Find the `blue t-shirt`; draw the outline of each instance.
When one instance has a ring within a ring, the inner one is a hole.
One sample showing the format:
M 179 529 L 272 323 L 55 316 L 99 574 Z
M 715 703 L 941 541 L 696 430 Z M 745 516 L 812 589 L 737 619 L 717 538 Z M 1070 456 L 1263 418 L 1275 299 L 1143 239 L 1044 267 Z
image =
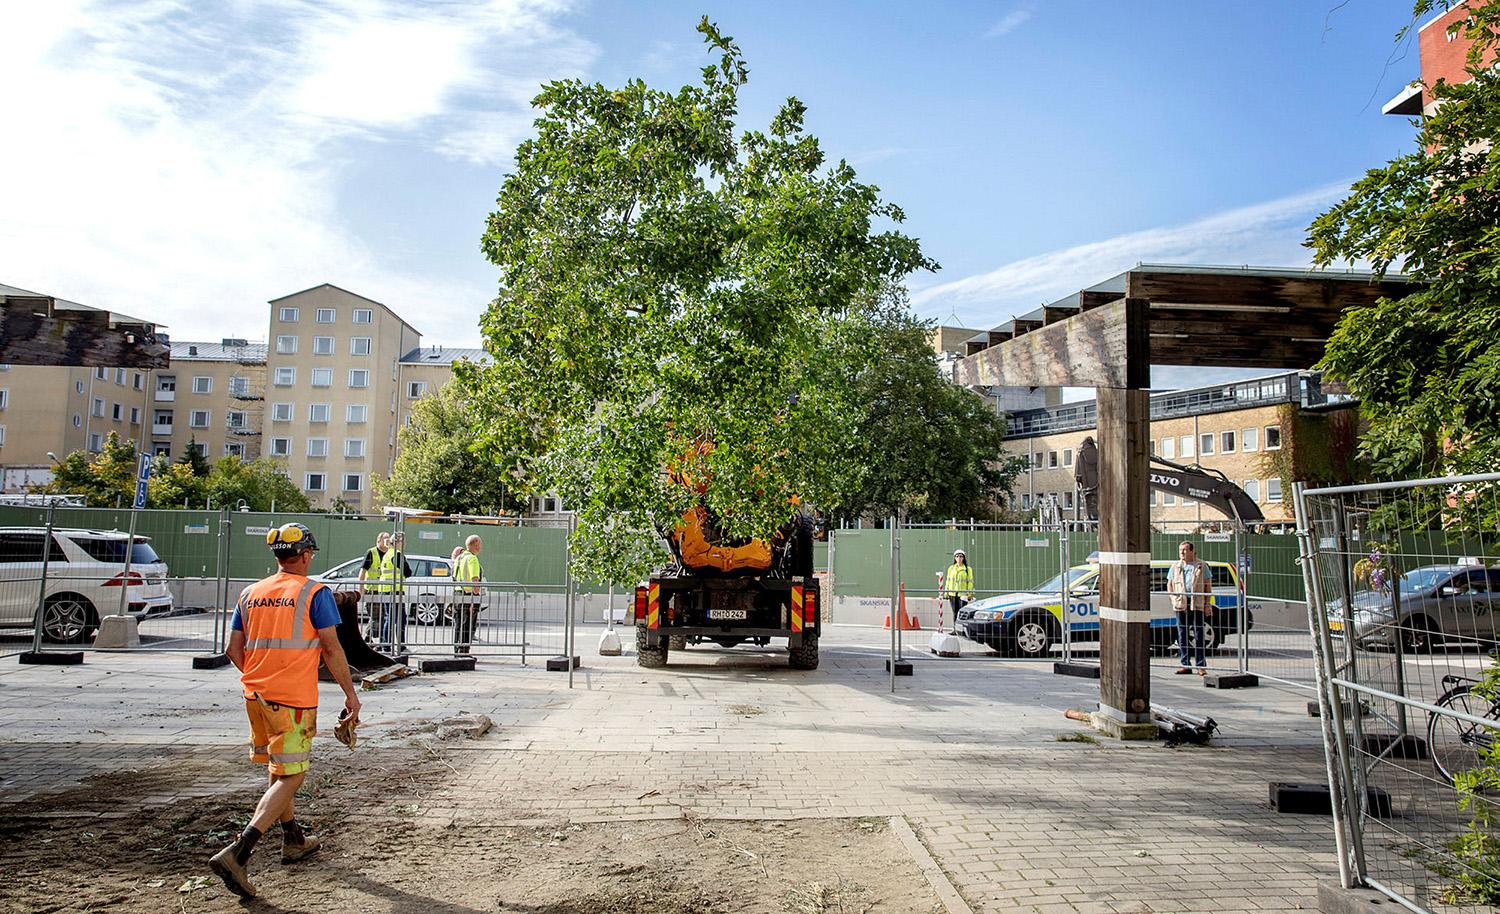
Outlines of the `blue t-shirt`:
M 324 587 L 316 592 L 312 599 L 309 611 L 311 622 L 315 629 L 321 629 L 336 626 L 341 618 L 330 588 Z M 231 629 L 237 631 L 243 631 L 243 625 L 238 605 L 232 614 Z

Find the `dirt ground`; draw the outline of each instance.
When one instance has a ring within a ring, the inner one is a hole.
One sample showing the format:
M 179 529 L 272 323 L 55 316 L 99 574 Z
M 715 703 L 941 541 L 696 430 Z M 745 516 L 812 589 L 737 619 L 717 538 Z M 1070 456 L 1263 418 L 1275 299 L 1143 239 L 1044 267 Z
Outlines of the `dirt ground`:
M 447 827 L 418 817 L 425 794 L 440 785 L 449 764 L 439 751 L 416 749 L 332 757 L 316 767 L 299 803 L 298 817 L 326 841 L 323 851 L 307 863 L 279 866 L 279 833 L 271 832 L 258 849 L 251 870 L 262 897 L 244 905 L 206 872 L 205 859 L 239 832 L 259 792 L 257 779 L 228 752 L 188 752 L 160 767 L 97 776 L 72 789 L 0 809 L 0 912 L 203 912 L 252 910 L 270 912 L 403 912 L 533 914 L 864 914 L 879 912 L 941 913 L 943 908 L 884 820 L 816 819 L 762 822 L 684 819 L 587 825 L 558 823 L 505 828 Z M 215 796 L 182 796 L 184 784 L 199 785 L 193 792 L 223 791 Z

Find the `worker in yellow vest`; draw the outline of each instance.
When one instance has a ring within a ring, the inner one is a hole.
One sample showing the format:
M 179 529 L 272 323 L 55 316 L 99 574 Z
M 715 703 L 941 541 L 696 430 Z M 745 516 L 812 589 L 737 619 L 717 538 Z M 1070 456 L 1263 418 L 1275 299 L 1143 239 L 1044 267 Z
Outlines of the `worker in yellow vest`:
M 482 603 L 482 589 L 472 583 L 482 581 L 484 576 L 479 557 L 483 545 L 479 535 L 471 535 L 466 538 L 464 550 L 458 557 L 455 565 L 454 578 L 456 583 L 454 604 L 455 654 L 469 655 Z M 466 582 L 468 586 L 457 583 Z
M 972 601 L 974 597 L 974 584 L 972 567 L 968 565 L 966 552 L 960 548 L 953 552 L 953 563 L 948 568 L 944 577 L 941 596 L 946 596 L 950 603 L 954 620 L 958 620 L 958 613 L 962 606 Z
M 368 621 L 364 634 L 367 641 L 373 643 L 378 642 L 383 616 L 383 606 L 385 597 L 376 597 L 375 583 L 378 578 L 381 559 L 390 548 L 390 532 L 382 530 L 377 533 L 374 546 L 367 551 L 358 574 L 358 589 L 367 611 Z M 381 603 L 381 609 L 378 614 L 375 608 L 377 603 Z
M 249 823 L 237 840 L 210 858 L 209 867 L 233 893 L 248 899 L 258 893 L 248 877 L 248 863 L 258 841 L 274 822 L 282 825 L 282 864 L 297 862 L 319 850 L 319 839 L 305 833 L 294 817 L 294 800 L 309 767 L 311 739 L 315 736 L 319 663 L 324 663 L 345 694 L 344 709 L 351 723 L 357 722 L 361 704 L 335 630 L 340 618 L 330 589 L 307 577 L 316 544 L 310 529 L 296 522 L 270 529 L 266 539 L 279 566 L 278 572 L 247 587 L 240 596 L 231 619 L 227 656 L 239 671 L 250 728 L 251 760 L 268 766 L 269 784 Z
M 412 572 L 404 554 L 404 533 L 398 532 L 392 535 L 389 548 L 381 554 L 375 568 L 375 584 L 369 588 L 374 597 L 370 606 L 370 614 L 375 626 L 377 649 L 390 653 L 400 653 L 405 650 L 406 617 L 405 584 Z

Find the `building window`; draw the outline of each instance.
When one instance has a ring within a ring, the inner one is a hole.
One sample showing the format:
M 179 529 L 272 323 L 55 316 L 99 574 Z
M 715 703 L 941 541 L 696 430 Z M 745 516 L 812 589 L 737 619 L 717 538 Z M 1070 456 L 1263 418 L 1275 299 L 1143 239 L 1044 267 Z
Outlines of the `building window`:
M 348 377 L 348 386 L 351 388 L 364 388 L 368 387 L 369 381 L 369 371 L 366 369 L 350 369 Z
M 126 371 L 122 368 L 115 368 L 115 383 L 122 386 L 125 384 L 126 376 Z
M 316 310 L 315 319 L 316 323 L 323 324 L 331 324 L 335 322 L 335 310 L 330 308 L 320 308 Z
M 1156 438 L 1149 441 L 1149 453 L 1154 456 L 1158 454 Z
M 208 428 L 210 419 L 210 411 L 206 410 L 192 410 L 190 413 L 190 427 L 195 428 Z
M 350 339 L 350 354 L 356 356 L 365 356 L 370 355 L 372 339 L 367 337 L 354 337 Z
M 124 416 L 124 409 L 122 404 L 118 403 L 114 403 L 112 406 L 112 420 L 117 422 L 122 420 Z
M 1226 454 L 1235 452 L 1235 439 L 1236 433 L 1233 431 L 1225 431 L 1220 433 L 1220 452 Z
M 296 371 L 295 367 L 279 367 L 275 369 L 275 375 L 274 382 L 276 386 L 291 386 L 295 384 L 296 378 Z
M 277 422 L 287 422 L 292 420 L 293 416 L 294 404 L 285 402 L 272 403 L 272 421 Z
M 169 410 L 156 410 L 153 421 L 156 426 L 165 428 L 169 434 L 173 424 L 173 412 Z
M 143 374 L 140 372 L 134 372 L 132 379 L 132 387 L 136 390 L 143 390 Z
M 1199 436 L 1199 452 L 1200 456 L 1209 456 L 1215 454 L 1215 436 L 1211 433 L 1206 433 Z
M 1246 494 L 1252 501 L 1260 502 L 1259 479 L 1249 479 L 1243 481 L 1242 487 Z
M 249 386 L 248 379 L 243 377 L 236 376 L 229 379 L 229 393 L 233 397 L 245 398 L 249 396 Z
M 1258 450 L 1258 429 L 1254 428 L 1247 428 L 1240 431 L 1242 451 L 1251 452 Z
M 1153 489 L 1148 492 L 1148 504 L 1153 507 L 1157 505 L 1158 501 L 1158 494 L 1156 490 Z
M 360 424 L 367 422 L 368 408 L 365 404 L 349 404 L 346 409 L 346 422 L 353 424 Z
M 276 350 L 278 354 L 295 354 L 298 350 L 298 338 L 293 335 L 279 335 L 276 339 Z
M 285 323 L 295 323 L 299 321 L 300 312 L 299 308 L 293 307 L 281 307 L 278 312 L 278 321 Z
M 363 458 L 365 455 L 365 439 L 345 439 L 344 456 L 348 458 Z
M 228 410 L 226 417 L 226 424 L 228 429 L 233 430 L 241 430 L 246 428 L 246 415 L 244 411 L 238 410 Z
M 320 458 L 328 455 L 328 439 L 324 438 L 309 438 L 307 444 L 307 456 Z
M 153 444 L 153 454 L 170 460 L 171 452 L 170 442 L 159 442 Z
M 91 405 L 91 415 L 94 417 L 102 418 L 104 414 L 104 400 L 101 398 L 93 398 Z
M 1069 509 L 1073 507 L 1074 491 L 1065 491 L 1063 494 L 1063 507 Z
M 1164 493 L 1162 497 L 1162 502 L 1163 506 L 1175 506 L 1176 502 L 1176 495 L 1169 493 Z
M 363 483 L 363 474 L 357 473 L 345 473 L 343 479 L 343 491 L 350 492 L 357 492 L 362 491 Z
M 1021 505 L 1023 510 L 1029 510 L 1031 507 L 1031 497 L 1030 493 L 1022 493 L 1021 498 Z
M 100 367 L 95 369 L 95 378 L 99 380 L 107 380 L 107 369 Z
M 8 408 L 9 396 L 8 389 L 0 389 L 0 410 Z
M 99 433 L 91 433 L 88 437 L 88 447 L 91 452 L 98 452 L 102 451 L 102 435 Z
M 141 411 L 139 407 L 132 407 L 130 411 L 130 424 L 135 425 L 140 424 L 141 418 Z
M 283 457 L 289 456 L 291 448 L 292 439 L 288 437 L 273 437 L 270 442 L 270 453 L 272 456 Z
M 81 381 L 75 381 L 75 392 L 79 394 L 84 393 L 84 383 Z
M 355 309 L 353 312 L 353 324 L 373 324 L 373 309 Z
M 1048 451 L 1048 468 L 1057 468 L 1059 465 L 1059 455 L 1057 451 Z
M 212 390 L 212 378 L 207 376 L 195 376 L 192 381 L 192 390 L 194 394 L 209 394 Z
M 1274 477 L 1266 480 L 1266 501 L 1270 503 L 1278 503 L 1282 501 L 1282 489 L 1280 477 Z
M 321 492 L 326 490 L 326 474 L 322 473 L 307 473 L 305 477 L 305 490 L 312 492 Z
M 1165 458 L 1175 458 L 1176 454 L 1175 445 L 1177 440 L 1172 437 L 1166 437 L 1161 440 L 1161 455 Z
M 157 378 L 156 391 L 166 393 L 175 392 L 175 375 L 169 375 L 167 376 L 160 376 Z M 80 392 L 82 392 L 80 384 Z
M 1279 425 L 1264 427 L 1264 446 L 1266 450 L 1279 450 L 1281 447 L 1281 431 Z
M 1064 467 L 1073 467 L 1073 449 L 1069 448 L 1065 448 L 1062 453 L 1063 454 L 1062 463 Z
M 324 403 L 315 403 L 309 405 L 309 423 L 328 423 L 331 410 L 330 404 Z
M 1195 456 L 1194 441 L 1193 436 L 1180 436 L 1178 444 L 1178 453 L 1180 458 L 1190 458 Z
M 79 428 L 82 424 L 82 418 L 80 414 L 74 413 L 72 419 L 72 424 L 74 428 Z
M 332 355 L 334 351 L 334 338 L 330 336 L 315 336 L 313 339 L 313 353 L 316 355 Z
M 244 457 L 244 447 L 243 443 L 237 442 L 231 442 L 225 444 L 225 455 L 228 456 Z
M 426 381 L 413 381 L 408 383 L 408 399 L 418 399 L 425 395 L 427 387 Z
M 332 368 L 313 368 L 312 373 L 311 385 L 316 388 L 324 388 L 331 387 L 332 377 Z

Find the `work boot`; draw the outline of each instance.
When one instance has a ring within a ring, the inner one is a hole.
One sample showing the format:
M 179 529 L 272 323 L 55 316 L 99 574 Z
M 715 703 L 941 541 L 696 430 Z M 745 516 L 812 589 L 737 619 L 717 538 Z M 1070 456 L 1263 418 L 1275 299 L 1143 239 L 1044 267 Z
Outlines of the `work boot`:
M 284 865 L 298 862 L 316 853 L 320 846 L 320 841 L 314 836 L 304 835 L 302 841 L 295 843 L 287 838 L 283 839 L 281 862 Z
M 243 898 L 255 898 L 258 892 L 248 878 L 247 866 L 238 861 L 239 842 L 237 840 L 210 858 L 209 867 L 223 882 L 227 889 Z

